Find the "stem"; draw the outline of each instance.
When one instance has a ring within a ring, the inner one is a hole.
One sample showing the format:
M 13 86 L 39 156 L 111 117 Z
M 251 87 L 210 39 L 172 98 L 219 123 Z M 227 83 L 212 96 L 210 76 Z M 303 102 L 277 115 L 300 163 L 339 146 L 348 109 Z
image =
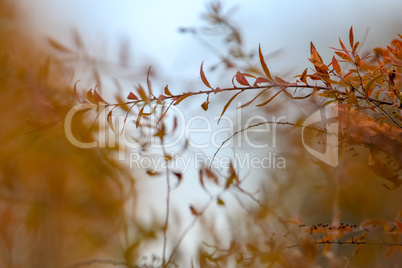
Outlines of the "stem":
M 166 258 L 167 237 L 167 231 L 169 223 L 170 205 L 170 196 L 171 192 L 170 181 L 170 170 L 167 162 L 169 161 L 166 158 L 166 151 L 164 145 L 164 140 L 162 136 L 161 138 L 161 142 L 164 159 L 166 163 L 166 180 L 167 186 L 166 207 L 166 212 L 165 221 L 163 229 L 163 242 L 162 263 L 162 267 L 167 267 Z

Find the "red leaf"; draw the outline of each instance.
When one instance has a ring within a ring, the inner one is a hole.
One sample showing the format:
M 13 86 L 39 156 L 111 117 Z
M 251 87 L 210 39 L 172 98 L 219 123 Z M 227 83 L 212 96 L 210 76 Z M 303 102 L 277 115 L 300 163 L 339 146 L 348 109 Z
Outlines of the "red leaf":
M 139 100 L 138 97 L 133 93 L 131 91 L 127 97 L 127 99 L 135 100 Z
M 402 232 L 402 223 L 397 220 L 395 220 L 395 222 L 400 232 Z
M 210 85 L 206 77 L 205 76 L 203 69 L 203 62 L 202 62 L 200 70 L 200 75 L 202 80 L 205 85 L 211 89 L 213 89 Z
M 254 83 L 254 87 L 255 86 L 262 83 L 267 83 L 271 82 L 271 81 L 263 77 L 257 77 L 257 78 Z
M 238 71 L 235 76 L 236 77 L 236 81 L 240 84 L 244 86 L 251 86 L 245 77 L 244 74 Z

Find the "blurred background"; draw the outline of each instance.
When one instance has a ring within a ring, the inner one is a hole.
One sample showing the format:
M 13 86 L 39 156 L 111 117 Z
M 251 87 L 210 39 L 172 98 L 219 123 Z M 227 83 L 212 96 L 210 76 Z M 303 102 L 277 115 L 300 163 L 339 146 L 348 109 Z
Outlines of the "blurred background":
M 155 0 L 149 1 L 72 1 L 3 1 L 1 10 L 2 82 L 1 121 L 3 125 L 1 144 L 1 218 L 1 254 L 4 267 L 63 267 L 87 258 L 109 258 L 135 262 L 145 256 L 144 263 L 150 263 L 153 256 L 161 253 L 160 235 L 165 209 L 166 186 L 164 177 L 149 178 L 145 170 L 130 169 L 127 162 L 116 160 L 116 148 L 92 149 L 85 150 L 74 147 L 65 140 L 63 128 L 56 123 L 76 103 L 72 89 L 76 81 L 80 79 L 77 88 L 81 95 L 97 85 L 102 97 L 113 99 L 118 91 L 124 98 L 138 83 L 145 84 L 148 68 L 152 65 L 151 79 L 155 92 L 161 93 L 167 83 L 172 94 L 206 89 L 199 76 L 200 65 L 204 60 L 204 70 L 212 86 L 231 87 L 231 78 L 240 69 L 259 65 L 255 58 L 260 43 L 271 73 L 289 79 L 300 73 L 308 66 L 310 42 L 314 43 L 326 63 L 330 61 L 333 50 L 328 47 L 338 47 L 338 36 L 347 41 L 349 29 L 353 25 L 356 40 L 361 41 L 361 52 L 389 43 L 402 28 L 402 2 L 398 1 L 239 1 L 221 1 L 222 9 L 232 24 L 240 29 L 242 43 L 237 46 L 243 54 L 237 58 L 224 38 L 226 31 L 207 23 L 210 1 Z M 333 202 L 340 197 L 329 197 L 333 183 L 322 178 L 334 176 L 328 169 L 319 165 L 313 168 L 304 160 L 299 132 L 278 129 L 278 137 L 290 136 L 286 139 L 278 139 L 278 148 L 270 148 L 287 159 L 287 170 L 239 170 L 241 176 L 247 178 L 246 188 L 252 192 L 258 190 L 259 198 L 276 200 L 265 204 L 271 208 L 286 207 L 283 217 L 293 218 L 304 213 L 312 223 L 323 220 L 331 222 Z M 188 264 L 192 255 L 187 252 L 199 253 L 199 230 L 211 241 L 221 240 L 221 246 L 228 246 L 237 236 L 247 235 L 239 229 L 252 230 L 264 212 L 256 209 L 254 200 L 237 194 L 222 197 L 226 204 L 225 209 L 218 205 L 208 211 L 211 221 L 205 221 L 184 239 L 176 259 Z M 399 197 L 387 193 L 380 183 L 368 184 L 361 172 L 348 166 L 341 171 L 359 178 L 357 186 L 344 185 L 346 200 L 340 207 L 354 207 L 345 213 L 349 220 L 360 220 L 376 216 L 387 217 L 395 212 L 392 208 L 386 209 L 363 194 L 354 194 L 362 185 L 382 196 L 388 196 L 384 203 L 393 204 Z M 172 193 L 172 229 L 170 251 L 184 229 L 193 218 L 189 210 L 189 204 L 201 207 L 209 199 L 198 183 L 198 169 L 186 170 L 182 184 Z M 196 97 L 185 101 L 180 105 L 187 120 L 202 113 L 211 119 L 219 114 L 229 95 L 211 96 L 211 108 L 206 113 L 200 106 L 206 98 Z M 297 104 L 289 104 L 289 109 L 249 109 L 240 115 L 245 120 L 252 115 L 260 115 L 266 118 L 285 116 L 290 121 L 298 118 Z M 265 157 L 267 152 L 257 152 L 249 148 L 232 148 L 221 150 L 220 156 L 232 157 L 234 151 Z M 84 119 L 73 126 L 82 139 L 92 141 L 93 137 L 86 132 L 88 122 Z M 211 158 L 217 148 L 190 149 L 187 156 L 191 158 L 198 151 Z M 234 219 L 246 218 L 244 211 L 256 213 L 255 223 L 243 222 L 236 226 Z M 352 204 L 357 200 L 367 203 L 367 212 Z M 209 137 L 194 135 L 190 139 L 208 141 Z M 224 58 L 233 58 L 234 65 L 222 64 Z M 238 116 L 234 108 L 226 112 L 232 118 Z M 249 231 L 250 239 L 259 237 L 258 232 Z M 218 144 L 229 136 L 225 134 L 217 137 Z M 318 188 L 319 193 L 313 198 L 306 198 Z M 314 107 L 302 110 L 302 114 L 308 115 Z M 214 120 L 211 132 L 220 129 Z M 320 200 L 326 200 L 321 207 L 316 207 Z M 310 178 L 306 184 L 299 178 Z M 264 141 L 264 134 L 255 139 Z

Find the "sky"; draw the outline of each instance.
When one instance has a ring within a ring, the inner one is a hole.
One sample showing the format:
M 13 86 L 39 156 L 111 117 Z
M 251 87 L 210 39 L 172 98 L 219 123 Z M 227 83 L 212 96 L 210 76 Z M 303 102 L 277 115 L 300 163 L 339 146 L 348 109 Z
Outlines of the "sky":
M 37 34 L 38 39 L 50 37 L 69 47 L 73 47 L 71 30 L 75 28 L 82 36 L 86 45 L 94 56 L 107 58 L 112 61 L 118 57 L 118 50 L 123 41 L 131 51 L 128 57 L 130 67 L 135 75 L 134 80 L 130 73 L 117 71 L 112 74 L 122 80 L 126 80 L 126 85 L 133 84 L 136 78 L 144 80 L 144 72 L 151 64 L 158 77 L 158 87 L 163 88 L 167 83 L 172 92 L 186 91 L 187 87 L 193 89 L 205 89 L 199 77 L 199 68 L 202 61 L 207 68 L 220 60 L 209 50 L 189 35 L 179 33 L 178 28 L 185 26 L 203 26 L 200 15 L 210 1 L 198 0 L 150 0 L 146 1 L 132 0 L 68 0 L 61 1 L 41 0 L 32 1 L 21 0 L 23 11 L 27 14 L 33 28 Z M 365 40 L 362 44 L 363 50 L 388 43 L 395 35 L 397 30 L 402 28 L 402 1 L 395 0 L 379 1 L 358 0 L 354 1 L 346 0 L 334 1 L 320 0 L 293 1 L 279 0 L 257 0 L 251 1 L 227 0 L 222 2 L 226 9 L 238 6 L 231 19 L 243 29 L 247 49 L 256 51 L 260 43 L 265 54 L 281 49 L 281 55 L 266 59 L 273 74 L 280 74 L 290 70 L 296 74 L 308 66 L 309 47 L 311 40 L 325 60 L 330 60 L 331 47 L 338 47 L 338 36 L 347 41 L 349 29 L 353 25 L 355 32 L 355 40 Z M 174 202 L 183 203 L 187 206 L 188 202 L 181 202 L 182 198 L 190 200 L 197 196 L 192 188 L 194 184 L 190 183 L 175 195 L 181 197 Z M 190 117 L 204 112 L 199 107 L 203 100 L 195 105 L 190 105 L 186 116 Z M 163 196 L 163 189 L 156 190 L 158 181 L 154 179 L 147 187 L 152 190 L 155 196 Z M 207 116 L 212 117 L 217 111 L 213 109 Z M 158 201 L 157 197 L 154 204 L 157 209 Z

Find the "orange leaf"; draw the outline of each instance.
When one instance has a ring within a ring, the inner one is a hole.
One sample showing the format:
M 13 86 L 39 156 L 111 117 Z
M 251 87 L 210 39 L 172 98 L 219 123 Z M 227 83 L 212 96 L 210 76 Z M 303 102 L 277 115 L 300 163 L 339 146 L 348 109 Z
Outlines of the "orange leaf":
M 353 48 L 354 44 L 353 28 L 353 25 L 350 29 L 349 34 L 349 40 L 351 48 Z
M 145 109 L 145 104 L 140 110 L 136 120 L 136 127 L 137 129 L 140 123 L 141 118 L 143 113 L 144 107 Z
M 307 67 L 303 72 L 300 78 L 300 81 L 306 84 L 307 84 L 306 73 L 307 75 Z
M 94 90 L 94 98 L 97 102 L 101 102 L 106 103 L 106 101 L 104 101 L 102 97 L 98 94 L 96 90 Z
M 338 62 L 335 57 L 336 56 L 333 56 L 332 61 L 332 65 L 336 73 L 340 76 L 342 75 L 340 66 Z
M 176 100 L 174 104 L 175 106 L 177 105 L 182 101 L 188 97 L 192 95 L 193 94 L 188 93 L 186 94 L 181 96 Z
M 237 109 L 240 109 L 248 106 L 253 102 L 261 95 L 271 87 L 268 87 L 264 89 L 251 100 L 248 102 L 238 107 Z
M 203 82 L 208 88 L 213 89 L 210 85 L 204 73 L 203 68 L 203 61 L 200 68 L 200 75 Z
M 140 84 L 137 89 L 137 91 L 139 94 L 141 99 L 143 100 L 147 100 L 148 98 L 146 95 L 144 90 Z
M 210 102 L 209 101 L 205 101 L 201 106 L 206 112 L 208 110 L 208 106 Z
M 316 50 L 316 49 L 312 42 L 310 44 L 311 59 L 312 59 L 320 63 L 323 63 L 323 60 L 322 59 Z
M 353 61 L 349 55 L 341 52 L 336 51 L 335 53 L 344 60 L 352 62 Z
M 97 101 L 96 101 L 92 91 L 92 89 L 90 89 L 87 93 L 87 100 L 92 103 L 95 104 L 97 104 Z
M 348 51 L 343 43 L 339 37 L 339 41 L 342 48 L 345 53 L 350 57 L 349 51 Z
M 164 93 L 169 96 L 172 96 L 172 93 L 169 91 L 168 86 L 167 84 L 164 89 Z
M 259 46 L 259 57 L 261 64 L 262 67 L 264 72 L 268 78 L 272 81 L 273 80 L 271 76 L 270 72 L 267 66 L 261 51 L 261 46 Z
M 395 220 L 395 222 L 400 232 L 402 233 L 402 223 L 397 220 Z
M 278 91 L 275 95 L 268 100 L 264 102 L 257 105 L 257 107 L 261 107 L 264 106 L 270 102 L 278 95 L 283 91 Z

